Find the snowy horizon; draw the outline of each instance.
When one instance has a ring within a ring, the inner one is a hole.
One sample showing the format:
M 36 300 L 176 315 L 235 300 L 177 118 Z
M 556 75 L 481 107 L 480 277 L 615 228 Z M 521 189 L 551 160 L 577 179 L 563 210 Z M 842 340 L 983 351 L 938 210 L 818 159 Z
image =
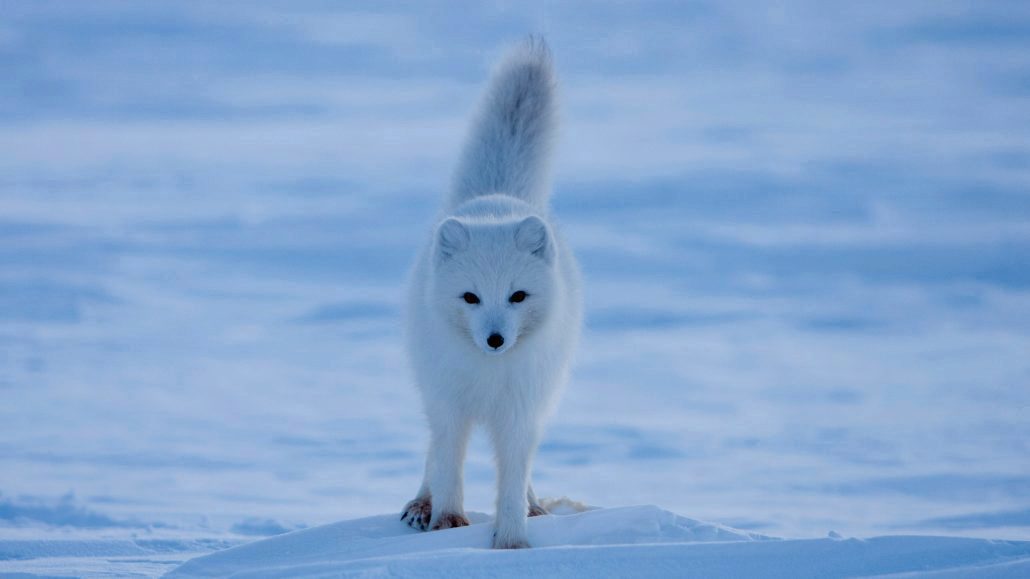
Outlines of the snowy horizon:
M 198 551 L 303 527 L 397 512 L 418 488 L 427 433 L 401 344 L 401 299 L 409 267 L 447 188 L 470 117 L 498 55 L 531 32 L 547 37 L 560 79 L 561 134 L 554 162 L 554 209 L 586 277 L 586 325 L 573 376 L 534 462 L 537 494 L 607 507 L 652 504 L 690 518 L 790 538 L 914 534 L 1030 541 L 1030 32 L 1030 8 L 1016 2 L 767 3 L 390 3 L 361 11 L 326 2 L 217 3 L 9 2 L 0 7 L 0 384 L 0 541 L 143 537 L 183 540 Z M 490 449 L 477 435 L 466 468 L 466 509 L 492 512 L 494 481 Z

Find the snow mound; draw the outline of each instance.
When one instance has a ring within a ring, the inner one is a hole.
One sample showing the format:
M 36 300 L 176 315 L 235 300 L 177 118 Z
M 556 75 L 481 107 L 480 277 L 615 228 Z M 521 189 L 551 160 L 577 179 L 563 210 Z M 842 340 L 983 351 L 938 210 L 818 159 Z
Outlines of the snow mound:
M 374 575 L 437 577 L 470 576 L 500 577 L 551 576 L 602 577 L 606 576 L 799 577 L 865 576 L 915 573 L 966 576 L 1027 576 L 1030 572 L 1030 542 L 1000 541 L 943 537 L 893 536 L 864 540 L 835 538 L 799 540 L 783 540 L 681 517 L 653 506 L 596 509 L 565 516 L 534 517 L 528 522 L 532 549 L 512 551 L 489 550 L 492 529 L 489 516 L 472 512 L 470 527 L 425 533 L 411 530 L 393 514 L 352 520 L 289 533 L 192 559 L 169 573 L 168 577 L 307 577 Z

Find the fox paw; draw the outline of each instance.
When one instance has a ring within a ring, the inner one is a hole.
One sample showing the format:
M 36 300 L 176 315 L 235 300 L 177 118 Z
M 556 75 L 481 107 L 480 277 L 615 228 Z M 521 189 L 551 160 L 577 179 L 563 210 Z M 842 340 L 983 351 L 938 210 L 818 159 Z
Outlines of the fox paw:
M 548 515 L 550 513 L 541 506 L 537 505 L 530 505 L 529 507 L 528 516 L 531 517 L 544 515 Z
M 469 526 L 471 522 L 464 514 L 446 513 L 441 515 L 437 521 L 432 526 L 431 530 L 441 530 L 460 527 Z
M 431 497 L 425 497 L 423 498 L 417 498 L 409 502 L 404 508 L 401 515 L 401 520 L 411 527 L 418 530 L 425 531 L 428 529 L 432 513 Z
M 493 538 L 492 549 L 522 549 L 529 548 L 530 546 L 527 540 L 522 538 L 499 538 L 496 533 Z

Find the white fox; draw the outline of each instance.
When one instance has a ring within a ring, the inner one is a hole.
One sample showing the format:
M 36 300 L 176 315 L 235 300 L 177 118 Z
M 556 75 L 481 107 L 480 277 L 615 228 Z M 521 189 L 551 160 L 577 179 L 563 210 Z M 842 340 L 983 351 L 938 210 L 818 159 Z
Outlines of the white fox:
M 493 548 L 528 548 L 526 516 L 545 515 L 530 485 L 530 467 L 545 420 L 565 382 L 580 329 L 582 304 L 580 276 L 574 257 L 550 220 L 548 162 L 555 121 L 555 79 L 549 50 L 543 42 L 531 39 L 512 51 L 498 68 L 470 133 L 443 214 L 413 269 L 408 304 L 408 348 L 431 432 L 424 479 L 416 498 L 406 505 L 401 518 L 414 528 L 435 530 L 469 525 L 463 509 L 463 463 L 471 427 L 478 424 L 486 427 L 496 453 L 498 487 Z

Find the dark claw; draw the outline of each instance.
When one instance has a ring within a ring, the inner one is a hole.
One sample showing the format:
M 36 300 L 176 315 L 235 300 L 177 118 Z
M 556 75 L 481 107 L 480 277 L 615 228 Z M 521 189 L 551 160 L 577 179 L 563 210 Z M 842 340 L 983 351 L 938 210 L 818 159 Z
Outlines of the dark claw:
M 462 514 L 449 513 L 441 515 L 437 523 L 433 526 L 432 530 L 437 530 L 462 527 L 470 525 L 470 521 Z
M 427 498 L 423 499 L 416 498 L 408 503 L 405 507 L 400 520 L 415 529 L 426 531 L 432 511 L 430 499 Z

